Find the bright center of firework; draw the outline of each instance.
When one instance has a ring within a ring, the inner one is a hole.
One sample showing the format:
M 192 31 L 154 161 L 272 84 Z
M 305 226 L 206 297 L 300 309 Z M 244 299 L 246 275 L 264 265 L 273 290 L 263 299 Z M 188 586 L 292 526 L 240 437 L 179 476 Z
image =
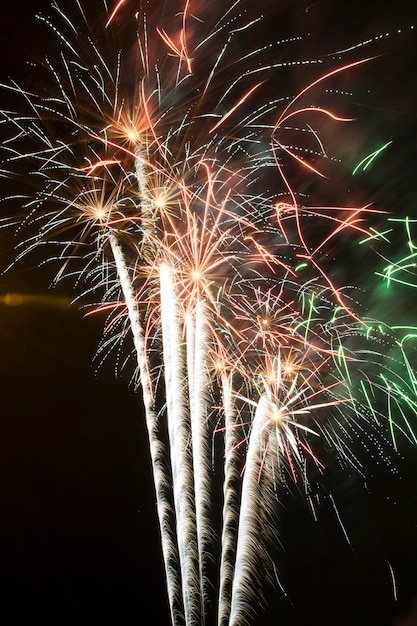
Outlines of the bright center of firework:
M 193 280 L 197 282 L 201 280 L 201 274 L 198 270 L 194 270 L 191 272 L 191 276 Z
M 129 128 L 131 129 L 126 129 L 126 136 L 129 141 L 133 144 L 135 144 L 139 143 L 141 137 L 139 132 L 134 128 Z
M 108 215 L 108 208 L 100 204 L 94 204 L 86 207 L 86 213 L 89 218 L 90 219 L 95 222 L 102 223 L 107 221 Z
M 288 417 L 288 414 L 285 406 L 281 405 L 282 406 L 278 406 L 275 404 L 273 404 L 273 411 L 272 418 L 274 422 L 280 423 L 284 422 Z
M 166 205 L 166 195 L 163 193 L 161 193 L 157 195 L 154 200 L 155 206 L 159 209 L 163 209 Z

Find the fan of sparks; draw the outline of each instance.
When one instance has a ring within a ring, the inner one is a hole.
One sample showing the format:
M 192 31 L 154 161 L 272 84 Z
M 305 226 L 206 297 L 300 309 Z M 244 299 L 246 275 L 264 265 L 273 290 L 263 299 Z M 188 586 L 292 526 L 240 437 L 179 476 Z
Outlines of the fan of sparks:
M 145 408 L 172 623 L 200 626 L 205 623 L 234 626 L 251 623 L 262 604 L 263 588 L 274 581 L 275 571 L 268 556 L 280 486 L 294 481 L 308 483 L 308 470 L 327 471 L 319 451 L 327 448 L 361 472 L 361 462 L 350 443 L 366 438 L 385 451 L 387 435 L 395 446 L 399 435 L 414 439 L 410 416 L 415 413 L 417 382 L 403 343 L 382 323 L 363 317 L 351 289 L 336 283 L 336 251 L 346 244 L 375 239 L 371 225 L 378 211 L 369 207 L 304 206 L 295 187 L 300 178 L 324 177 L 328 159 L 315 125 L 347 123 L 346 116 L 311 102 L 325 83 L 366 61 L 354 58 L 324 71 L 322 59 L 303 59 L 295 64 L 308 66 L 312 79 L 290 98 L 276 92 L 276 73 L 291 65 L 283 52 L 289 42 L 258 45 L 257 35 L 266 24 L 242 3 L 170 3 L 150 2 L 147 9 L 134 14 L 135 2 L 74 1 L 51 4 L 50 13 L 38 17 L 52 30 L 57 43 L 37 68 L 37 87 L 4 86 L 13 105 L 2 112 L 3 175 L 17 181 L 18 192 L 7 198 L 23 208 L 19 232 L 30 232 L 18 247 L 18 259 L 39 246 L 54 246 L 47 259 L 59 262 L 56 281 L 71 274 L 86 281 L 91 314 L 107 316 L 102 350 L 118 349 L 127 333 L 133 338 L 137 377 Z M 414 262 L 415 245 L 410 243 L 410 256 L 383 271 L 385 280 L 393 281 Z M 223 498 L 221 529 L 214 528 L 212 502 Z M 212 464 L 222 464 L 220 490 Z M 300 137 L 296 148 L 289 139 Z

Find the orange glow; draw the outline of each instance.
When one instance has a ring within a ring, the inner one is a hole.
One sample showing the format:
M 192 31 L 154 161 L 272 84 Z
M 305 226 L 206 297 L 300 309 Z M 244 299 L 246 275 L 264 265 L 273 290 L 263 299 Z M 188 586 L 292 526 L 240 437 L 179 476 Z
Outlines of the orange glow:
M 111 159 L 113 160 L 100 160 L 93 164 L 93 165 L 82 168 L 80 168 L 80 171 L 84 171 L 91 175 L 95 170 L 100 168 L 118 164 L 120 165 L 121 161 L 119 160 L 115 160 Z
M 114 9 L 110 15 L 105 25 L 106 29 L 108 27 L 114 18 L 121 6 L 124 4 L 125 0 L 119 0 Z
M 173 55 L 178 57 L 180 61 L 184 61 L 186 65 L 188 73 L 192 74 L 192 60 L 188 52 L 186 34 L 186 21 L 190 0 L 186 0 L 185 6 L 183 11 L 182 26 L 179 37 L 180 43 L 179 47 L 176 45 L 171 37 L 167 34 L 165 30 L 158 28 L 156 30 L 169 49 Z
M 227 119 L 247 100 L 250 96 L 263 82 L 260 82 L 254 86 L 223 116 L 209 131 L 211 133 L 222 125 L 226 119 Z

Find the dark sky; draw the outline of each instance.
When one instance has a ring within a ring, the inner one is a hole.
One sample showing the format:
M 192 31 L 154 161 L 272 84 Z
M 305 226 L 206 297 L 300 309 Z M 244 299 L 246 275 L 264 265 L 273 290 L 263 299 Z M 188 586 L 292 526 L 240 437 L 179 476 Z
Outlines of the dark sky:
M 140 396 L 129 384 L 129 371 L 115 379 L 112 357 L 99 369 L 94 358 L 105 320 L 84 316 L 76 305 L 66 306 L 75 294 L 68 281 L 53 290 L 47 289 L 53 274 L 48 265 L 38 269 L 36 254 L 0 276 L 0 330 L 2 410 L 0 414 L 0 625 L 149 624 L 169 626 L 150 467 Z M 285 495 L 284 535 L 280 563 L 291 602 L 278 591 L 269 600 L 267 615 L 255 624 L 292 624 L 394 626 L 417 625 L 417 570 L 417 491 L 415 485 L 417 456 L 411 446 L 406 446 L 397 461 L 398 475 L 379 467 L 365 489 L 359 479 L 341 471 L 328 478 L 330 490 L 337 489 L 352 542 L 348 545 L 330 508 L 316 525 L 298 496 Z M 401 215 L 416 214 L 415 154 L 417 122 L 416 34 L 385 38 L 366 49 L 364 55 L 383 54 L 366 73 L 362 69 L 355 83 L 357 126 L 343 133 L 346 160 L 371 153 L 380 142 L 394 141 L 386 159 L 355 184 L 355 192 Z M 376 1 L 343 3 L 318 0 L 307 5 L 303 23 L 292 18 L 291 3 L 283 3 L 284 23 L 276 23 L 277 32 L 309 30 L 311 37 L 302 44 L 308 57 L 309 49 L 333 51 L 364 39 L 411 26 L 414 16 L 408 2 L 391 3 L 385 9 Z M 14 0 L 3 7 L 0 25 L 0 79 L 25 77 L 25 56 L 42 47 L 32 15 L 49 4 L 40 0 Z M 0 231 L 0 268 L 10 264 L 17 239 L 8 231 Z M 395 321 L 404 313 L 410 318 L 410 300 L 400 298 L 386 308 Z M 11 305 L 4 296 L 11 293 L 36 296 Z M 390 565 L 394 573 L 396 589 L 392 586 Z M 2 182 L 2 188 L 9 190 L 9 183 Z M 9 213 L 3 203 L 2 216 Z

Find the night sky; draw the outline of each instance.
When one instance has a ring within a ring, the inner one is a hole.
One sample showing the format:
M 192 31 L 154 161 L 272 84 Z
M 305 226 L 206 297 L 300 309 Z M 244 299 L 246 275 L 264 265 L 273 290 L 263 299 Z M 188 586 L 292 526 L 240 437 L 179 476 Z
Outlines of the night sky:
M 115 377 L 116 361 L 111 355 L 102 366 L 95 356 L 105 318 L 84 316 L 84 311 L 69 303 L 77 294 L 69 280 L 49 290 L 56 266 L 38 265 L 43 255 L 34 253 L 0 277 L 0 383 L 2 407 L 0 414 L 0 625 L 139 624 L 169 625 L 148 447 L 140 395 L 129 382 L 133 365 Z M 397 474 L 382 465 L 369 468 L 366 489 L 359 478 L 341 469 L 329 468 L 326 487 L 337 494 L 351 543 L 346 540 L 331 507 L 323 507 L 319 524 L 314 521 L 298 490 L 282 493 L 282 549 L 276 551 L 287 597 L 279 590 L 269 596 L 267 613 L 255 625 L 278 625 L 417 626 L 417 452 L 405 442 L 394 462 Z M 397 216 L 416 216 L 415 166 L 417 127 L 417 33 L 389 37 L 365 50 L 364 55 L 381 55 L 354 77 L 351 73 L 340 82 L 355 91 L 355 124 L 341 131 L 343 142 L 340 152 L 350 166 L 387 141 L 394 142 L 368 172 L 351 181 L 347 170 L 342 180 L 343 196 L 352 193 L 352 202 L 369 201 Z M 376 0 L 346 3 L 320 1 L 304 3 L 303 22 L 293 15 L 290 3 L 282 2 L 284 19 L 277 26 L 277 36 L 309 31 L 312 35 L 300 44 L 306 56 L 347 47 L 350 43 L 417 23 L 417 10 L 400 1 L 384 9 Z M 0 24 L 0 82 L 12 77 L 23 80 L 27 55 L 40 50 L 39 27 L 32 16 L 50 4 L 40 0 L 14 0 L 2 9 Z M 414 290 L 398 290 L 382 305 L 391 322 L 415 322 Z M 11 264 L 18 239 L 11 229 L 0 230 L 0 270 Z M 359 282 L 372 294 L 372 284 L 364 275 L 363 258 L 347 257 L 347 272 L 359 273 Z M 382 311 L 373 294 L 369 306 L 375 315 Z M 11 189 L 9 182 L 0 180 L 2 197 Z M 21 301 L 5 297 L 6 293 L 30 296 Z M 9 215 L 7 203 L 2 204 L 0 217 Z M 396 582 L 394 591 L 390 565 Z M 334 184 L 335 197 L 340 188 Z

